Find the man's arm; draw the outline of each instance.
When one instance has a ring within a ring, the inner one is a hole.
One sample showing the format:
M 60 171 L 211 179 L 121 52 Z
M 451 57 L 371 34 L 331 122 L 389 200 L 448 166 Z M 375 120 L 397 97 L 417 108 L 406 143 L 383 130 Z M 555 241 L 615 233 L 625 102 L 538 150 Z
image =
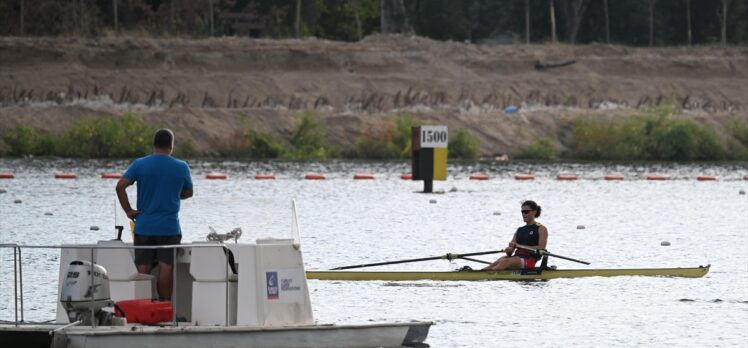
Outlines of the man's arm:
M 135 210 L 133 210 L 130 204 L 129 199 L 126 192 L 127 187 L 133 184 L 133 181 L 125 177 L 121 177 L 117 183 L 116 187 L 116 191 L 118 198 L 120 204 L 126 214 L 130 219 L 135 220 L 136 216 L 142 212 Z
M 193 196 L 193 189 L 183 189 L 180 194 L 180 199 L 184 200 L 189 198 Z

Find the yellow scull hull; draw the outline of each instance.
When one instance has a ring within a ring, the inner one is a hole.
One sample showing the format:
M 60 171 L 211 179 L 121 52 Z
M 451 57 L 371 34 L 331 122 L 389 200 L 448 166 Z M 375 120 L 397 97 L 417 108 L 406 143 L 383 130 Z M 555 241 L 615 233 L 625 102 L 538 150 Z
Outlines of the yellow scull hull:
M 495 271 L 436 271 L 432 272 L 414 271 L 306 271 L 307 279 L 350 281 L 376 280 L 387 281 L 402 281 L 425 280 L 452 281 L 501 280 L 540 280 L 560 278 L 599 277 L 630 276 L 681 277 L 697 278 L 705 276 L 709 271 L 711 265 L 688 268 L 651 268 L 629 269 L 549 269 L 541 271 L 532 270 L 528 271 L 511 270 Z

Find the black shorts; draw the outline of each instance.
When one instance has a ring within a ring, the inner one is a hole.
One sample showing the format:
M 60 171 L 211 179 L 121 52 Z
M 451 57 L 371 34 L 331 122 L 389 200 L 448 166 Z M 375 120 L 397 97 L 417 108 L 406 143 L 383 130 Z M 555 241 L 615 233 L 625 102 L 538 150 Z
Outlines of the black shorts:
M 151 265 L 157 261 L 172 265 L 174 260 L 174 248 L 165 248 L 161 249 L 135 249 L 135 265 Z M 173 236 L 145 236 L 136 234 L 134 237 L 134 246 L 148 246 L 171 245 L 181 244 L 181 235 Z

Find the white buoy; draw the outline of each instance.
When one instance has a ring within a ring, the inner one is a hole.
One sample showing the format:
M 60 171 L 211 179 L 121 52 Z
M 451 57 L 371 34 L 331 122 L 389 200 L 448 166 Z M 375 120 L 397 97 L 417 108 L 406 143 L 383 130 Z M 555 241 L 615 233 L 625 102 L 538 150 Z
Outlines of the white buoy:
M 586 228 L 584 225 L 579 225 L 576 227 L 578 230 L 582 230 Z
M 437 202 L 435 199 L 431 199 L 429 202 L 429 203 L 434 204 L 438 203 Z
M 15 202 L 14 203 L 18 204 L 22 203 L 22 200 L 18 199 L 17 199 L 13 201 Z
M 661 244 L 661 246 L 669 246 L 672 244 L 668 241 L 662 241 Z
M 97 226 L 92 226 L 91 225 L 90 230 L 94 231 L 98 231 L 99 229 L 99 227 Z

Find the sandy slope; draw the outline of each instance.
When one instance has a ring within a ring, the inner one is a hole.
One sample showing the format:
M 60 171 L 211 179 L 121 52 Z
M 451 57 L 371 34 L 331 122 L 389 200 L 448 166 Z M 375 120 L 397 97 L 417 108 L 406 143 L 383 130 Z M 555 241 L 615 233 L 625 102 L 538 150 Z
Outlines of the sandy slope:
M 312 109 L 325 124 L 331 141 L 347 148 L 360 134 L 376 132 L 386 120 L 401 111 L 409 111 L 418 117 L 450 125 L 450 129 L 467 128 L 481 139 L 484 154 L 510 153 L 544 135 L 559 139 L 569 133 L 572 118 L 586 113 L 601 117 L 618 117 L 632 114 L 638 108 L 668 100 L 685 109 L 686 115 L 713 124 L 721 131 L 733 116 L 748 118 L 748 48 L 635 48 L 603 45 L 569 46 L 532 45 L 488 46 L 393 36 L 376 35 L 353 44 L 312 39 L 276 41 L 229 38 L 198 40 L 103 39 L 99 40 L 0 38 L 0 130 L 22 123 L 44 130 L 60 132 L 82 116 L 119 115 L 129 110 L 146 119 L 175 129 L 179 136 L 189 137 L 199 150 L 209 152 L 239 129 L 250 127 L 267 132 L 289 134 L 293 128 L 295 114 Z M 507 105 L 524 105 L 520 113 L 507 114 L 502 111 Z M 567 66 L 543 69 L 537 67 L 574 61 Z

